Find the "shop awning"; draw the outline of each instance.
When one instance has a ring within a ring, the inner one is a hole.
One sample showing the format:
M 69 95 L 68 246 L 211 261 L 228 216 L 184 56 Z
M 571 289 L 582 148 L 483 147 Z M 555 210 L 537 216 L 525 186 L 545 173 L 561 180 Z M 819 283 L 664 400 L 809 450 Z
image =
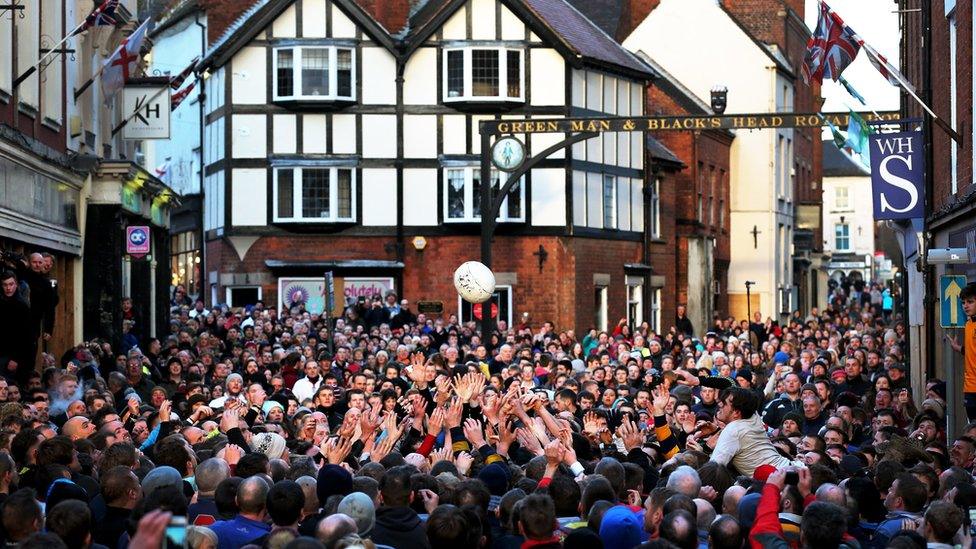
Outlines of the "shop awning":
M 341 269 L 404 269 L 404 263 L 399 261 L 362 259 L 352 260 L 320 261 L 288 261 L 284 260 L 266 259 L 265 264 L 270 270 L 318 270 Z

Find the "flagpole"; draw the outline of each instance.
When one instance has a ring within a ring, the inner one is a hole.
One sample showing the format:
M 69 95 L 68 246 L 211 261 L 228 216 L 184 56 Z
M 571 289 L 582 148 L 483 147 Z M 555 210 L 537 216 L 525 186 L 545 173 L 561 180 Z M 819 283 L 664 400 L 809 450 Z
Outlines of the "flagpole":
M 30 67 L 13 81 L 13 88 L 15 89 L 25 80 L 30 77 L 33 73 L 37 71 L 37 67 L 43 63 L 45 59 L 55 52 L 58 48 L 68 40 L 75 35 L 75 33 L 85 25 L 87 21 L 87 16 L 81 24 L 77 25 L 72 31 L 68 33 L 58 42 L 53 46 Z
M 102 73 L 104 70 L 106 64 L 102 63 L 97 72 L 87 81 L 79 88 L 75 91 L 74 96 L 74 100 L 76 104 L 80 97 L 94 82 Z
M 898 74 L 891 73 L 898 80 L 902 87 L 931 117 L 938 126 L 949 134 L 949 136 L 961 146 L 963 142 L 962 136 L 958 133 L 947 123 L 933 112 L 925 102 L 921 100 L 915 92 L 911 89 L 912 87 L 903 81 Z

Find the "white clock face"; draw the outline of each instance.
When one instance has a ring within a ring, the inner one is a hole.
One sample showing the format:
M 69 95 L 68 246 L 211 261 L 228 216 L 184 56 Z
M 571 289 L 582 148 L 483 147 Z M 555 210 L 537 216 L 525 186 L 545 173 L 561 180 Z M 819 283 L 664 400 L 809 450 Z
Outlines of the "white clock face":
M 525 152 L 523 144 L 514 137 L 506 137 L 497 141 L 492 150 L 492 162 L 498 168 L 505 171 L 514 171 L 522 164 L 525 158 Z

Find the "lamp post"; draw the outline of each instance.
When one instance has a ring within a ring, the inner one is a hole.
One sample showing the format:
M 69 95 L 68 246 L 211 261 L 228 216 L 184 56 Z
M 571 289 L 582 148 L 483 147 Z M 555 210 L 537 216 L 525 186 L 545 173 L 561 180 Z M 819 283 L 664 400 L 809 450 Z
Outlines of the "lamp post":
M 751 286 L 756 284 L 756 282 L 747 280 L 745 283 L 746 288 L 747 300 L 747 321 L 751 323 Z

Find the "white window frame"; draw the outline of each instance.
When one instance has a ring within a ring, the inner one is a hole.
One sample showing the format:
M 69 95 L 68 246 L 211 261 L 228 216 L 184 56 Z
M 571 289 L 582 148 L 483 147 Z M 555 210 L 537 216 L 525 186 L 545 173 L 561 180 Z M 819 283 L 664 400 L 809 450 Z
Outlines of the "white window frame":
M 650 212 L 651 217 L 650 224 L 652 234 L 650 235 L 654 238 L 661 238 L 660 207 L 660 178 L 654 177 L 651 183 Z
M 273 48 L 272 57 L 272 73 L 273 77 L 272 90 L 274 101 L 287 101 L 292 100 L 325 102 L 332 101 L 356 101 L 356 67 L 357 59 L 355 47 L 334 45 L 330 46 L 284 46 Z M 329 93 L 321 95 L 303 95 L 302 90 L 302 59 L 304 50 L 314 50 L 329 50 Z M 293 95 L 278 95 L 278 51 L 291 50 L 293 54 Z M 346 96 L 338 95 L 338 50 L 346 50 L 351 52 L 351 66 L 350 95 Z
M 443 219 L 445 223 L 460 223 L 481 222 L 480 212 L 474 212 L 474 188 L 473 183 L 475 173 L 480 174 L 480 167 L 469 167 L 460 166 L 443 168 L 443 202 L 444 206 Z M 449 198 L 450 172 L 464 170 L 464 217 L 451 217 Z M 525 189 L 526 181 L 524 176 L 519 182 L 519 189 L 521 208 L 519 217 L 508 217 L 508 196 L 503 201 L 496 222 L 524 222 L 526 214 Z M 491 173 L 492 182 L 498 181 L 498 186 L 502 185 L 502 177 L 507 178 L 507 174 L 493 169 Z
M 834 194 L 835 208 L 836 210 L 845 211 L 850 210 L 850 189 L 846 186 L 836 186 Z
M 443 102 L 447 103 L 471 101 L 488 102 L 499 102 L 508 101 L 525 102 L 525 50 L 521 48 L 515 48 L 495 46 L 464 46 L 462 47 L 444 47 L 442 61 L 443 68 L 442 87 L 442 94 Z M 473 90 L 472 52 L 475 50 L 493 50 L 498 52 L 499 60 L 499 94 L 495 96 L 481 95 L 474 95 Z M 448 91 L 448 77 L 449 71 L 448 60 L 451 51 L 463 51 L 463 76 L 464 80 L 463 93 L 459 96 L 450 97 Z M 508 52 L 518 52 L 520 61 L 519 86 L 519 96 L 508 96 Z
M 594 289 L 594 296 L 595 300 L 594 305 L 594 317 L 595 327 L 597 331 L 606 331 L 609 329 L 608 322 L 609 317 L 608 310 L 609 292 L 607 286 L 597 285 Z
M 847 223 L 837 223 L 834 227 L 834 244 L 836 251 L 845 252 L 852 251 L 853 247 L 852 244 L 852 240 L 850 232 L 850 225 Z M 840 247 L 840 238 L 845 238 L 847 242 L 847 247 Z M 844 230 L 844 235 L 840 234 L 842 227 Z
M 636 327 L 640 326 L 644 320 L 643 300 L 643 293 L 645 281 L 645 277 L 628 275 L 626 277 L 627 294 L 626 298 L 627 302 L 627 313 L 628 321 L 632 327 Z M 636 314 L 632 316 L 631 312 L 632 306 L 636 306 Z
M 662 292 L 661 288 L 654 288 L 650 293 L 651 298 L 650 309 L 650 317 L 649 322 L 651 330 L 657 333 L 661 333 L 661 306 Z
M 617 216 L 617 203 L 618 199 L 617 192 L 617 178 L 609 174 L 603 174 L 601 179 L 602 219 L 604 229 L 617 229 L 619 226 Z M 608 204 L 608 188 L 610 191 L 610 204 Z
M 273 218 L 275 222 L 316 223 L 356 223 L 357 211 L 357 170 L 351 166 L 334 166 L 330 167 L 314 166 L 283 166 L 273 168 Z M 303 179 L 302 174 L 304 169 L 329 170 L 330 217 L 302 217 L 302 191 Z M 293 183 L 295 187 L 293 194 L 293 217 L 281 217 L 278 212 L 279 180 L 279 173 L 283 170 L 294 170 Z M 351 191 L 351 202 L 350 217 L 338 217 L 338 198 L 339 194 L 338 177 L 339 170 L 346 170 L 350 171 Z
M 233 303 L 231 298 L 233 289 L 257 289 L 259 301 L 263 300 L 263 287 L 259 285 L 233 285 L 231 286 L 225 286 L 225 302 L 227 305 L 232 307 L 237 306 L 244 306 L 242 305 L 236 305 Z

